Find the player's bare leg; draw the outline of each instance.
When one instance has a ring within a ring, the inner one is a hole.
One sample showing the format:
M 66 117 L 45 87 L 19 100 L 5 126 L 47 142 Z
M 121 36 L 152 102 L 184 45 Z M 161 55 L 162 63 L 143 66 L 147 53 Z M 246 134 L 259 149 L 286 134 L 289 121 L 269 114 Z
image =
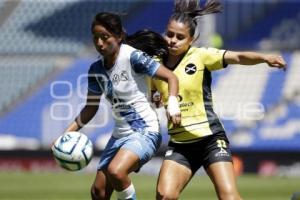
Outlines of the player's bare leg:
M 135 191 L 133 185 L 129 176 L 130 173 L 138 169 L 139 165 L 139 157 L 134 153 L 126 149 L 120 149 L 113 159 L 110 163 L 107 169 L 108 177 L 114 188 L 117 192 L 117 195 L 122 196 L 131 196 L 131 195 L 135 196 Z M 121 199 L 120 197 L 117 198 Z M 123 192 L 124 194 L 121 193 Z
M 233 164 L 230 162 L 217 162 L 212 164 L 208 167 L 206 171 L 213 183 L 217 194 L 219 199 L 220 200 L 241 200 L 241 198 L 237 188 L 236 179 L 234 171 Z
M 103 171 L 98 171 L 96 175 L 96 177 L 91 189 L 91 194 L 92 200 L 109 200 L 112 194 L 113 190 L 113 188 L 110 182 L 107 177 Z
M 110 180 L 114 187 L 117 191 L 120 191 L 128 187 L 131 183 L 131 181 L 128 175 L 132 172 L 138 169 L 139 159 L 139 157 L 134 153 L 128 150 L 124 149 L 120 149 L 113 159 L 110 163 L 107 170 L 109 177 Z
M 185 166 L 178 163 L 174 161 L 169 160 L 165 160 L 162 165 L 159 176 L 157 186 L 156 200 L 175 200 L 179 198 L 180 193 L 184 188 L 186 185 L 190 180 L 192 176 L 192 173 L 190 169 Z

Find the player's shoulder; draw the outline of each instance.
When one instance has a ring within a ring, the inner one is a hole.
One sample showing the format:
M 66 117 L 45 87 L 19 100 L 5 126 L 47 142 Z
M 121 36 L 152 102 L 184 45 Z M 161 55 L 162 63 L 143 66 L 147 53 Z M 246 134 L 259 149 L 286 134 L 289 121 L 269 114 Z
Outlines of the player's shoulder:
M 102 69 L 104 68 L 103 63 L 103 61 L 101 57 L 100 59 L 99 59 L 91 64 L 89 69 L 89 73 L 101 73 L 101 69 Z
M 130 61 L 132 65 L 139 64 L 145 64 L 151 59 L 153 58 L 146 53 L 138 49 L 136 49 L 132 47 L 133 49 L 134 50 L 130 52 Z
M 191 49 L 190 47 L 191 51 L 196 52 L 214 52 L 223 51 L 221 50 L 216 48 L 210 47 L 191 47 Z
M 127 55 L 129 55 L 131 61 L 134 60 L 140 59 L 144 60 L 142 59 L 147 59 L 151 58 L 157 61 L 158 61 L 158 59 L 154 59 L 154 57 L 150 56 L 145 52 L 141 50 L 135 48 L 127 44 L 122 44 L 121 48 L 122 54 Z
M 225 51 L 226 50 L 220 49 L 219 49 L 211 47 L 191 47 L 191 53 L 192 51 L 194 55 L 195 54 L 202 56 L 211 55 L 211 56 L 216 55 L 216 56 L 219 55 L 223 55 Z
M 207 48 L 203 47 L 196 47 L 192 46 L 191 48 L 190 46 L 189 53 L 190 55 L 195 56 L 199 56 L 199 55 L 207 53 Z
M 132 54 L 136 51 L 138 50 L 133 47 L 127 44 L 122 44 L 120 48 L 120 51 L 118 56 L 118 60 L 122 62 L 128 62 L 126 61 L 131 60 Z
M 127 44 L 122 44 L 120 48 L 120 55 L 129 55 L 133 52 L 137 50 L 138 49 L 136 49 L 133 47 Z

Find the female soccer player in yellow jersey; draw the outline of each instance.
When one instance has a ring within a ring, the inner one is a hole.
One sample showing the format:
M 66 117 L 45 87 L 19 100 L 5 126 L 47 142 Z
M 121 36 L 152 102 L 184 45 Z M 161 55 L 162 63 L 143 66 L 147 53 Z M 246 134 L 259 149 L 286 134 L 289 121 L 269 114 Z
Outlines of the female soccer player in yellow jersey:
M 221 11 L 220 4 L 215 1 L 209 1 L 204 8 L 195 10 L 190 12 L 175 12 L 170 18 L 167 25 L 164 37 L 168 44 L 169 52 L 169 56 L 167 60 L 164 64 L 176 74 L 179 79 L 179 97 L 181 112 L 181 124 L 178 126 L 174 126 L 170 123 L 168 129 L 170 139 L 163 163 L 161 167 L 157 185 L 157 199 L 170 200 L 178 199 L 182 191 L 189 182 L 198 169 L 203 166 L 214 185 L 218 198 L 222 200 L 240 200 L 241 198 L 237 188 L 229 144 L 225 131 L 218 117 L 214 111 L 212 105 L 211 82 L 211 72 L 215 70 L 223 69 L 229 64 L 254 65 L 260 63 L 266 63 L 271 67 L 281 68 L 284 69 L 286 64 L 282 57 L 277 55 L 270 55 L 253 52 L 238 52 L 222 50 L 211 48 L 205 48 L 191 47 L 193 40 L 193 36 L 197 25 L 194 19 L 195 17 Z M 155 80 L 152 82 L 155 89 L 161 92 L 163 103 L 167 103 L 168 91 L 167 84 L 159 80 Z

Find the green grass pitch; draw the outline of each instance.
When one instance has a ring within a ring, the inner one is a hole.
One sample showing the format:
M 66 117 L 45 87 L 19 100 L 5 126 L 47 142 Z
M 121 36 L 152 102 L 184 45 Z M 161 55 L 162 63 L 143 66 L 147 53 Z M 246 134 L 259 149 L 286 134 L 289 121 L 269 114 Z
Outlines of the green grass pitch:
M 94 179 L 94 174 L 87 173 L 61 172 L 56 173 L 44 172 L 35 173 L 13 172 L 0 172 L 0 199 L 3 200 L 85 200 L 90 199 L 89 192 L 89 188 Z M 246 200 L 289 200 L 293 193 L 300 190 L 300 178 L 276 177 L 260 177 L 252 175 L 244 175 L 237 178 L 241 196 Z M 179 199 L 188 200 L 210 200 L 217 199 L 211 181 L 205 176 L 196 176 L 187 187 Z M 138 200 L 155 200 L 155 191 L 156 177 L 154 176 L 140 175 L 133 175 L 132 178 L 134 182 L 137 193 Z M 114 196 L 112 199 L 116 199 Z

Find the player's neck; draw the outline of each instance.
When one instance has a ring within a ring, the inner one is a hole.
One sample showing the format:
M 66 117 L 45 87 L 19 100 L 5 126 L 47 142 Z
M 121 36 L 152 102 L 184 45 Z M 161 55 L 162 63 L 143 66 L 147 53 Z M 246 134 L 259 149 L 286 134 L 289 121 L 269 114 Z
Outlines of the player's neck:
M 169 69 L 174 70 L 180 62 L 184 56 L 186 54 L 184 53 L 180 55 L 171 55 L 171 53 L 168 57 L 168 59 L 166 65 Z
M 104 63 L 105 69 L 110 69 L 114 66 L 116 61 L 119 54 L 120 49 L 117 49 L 117 51 L 111 55 L 105 57 L 104 59 Z

